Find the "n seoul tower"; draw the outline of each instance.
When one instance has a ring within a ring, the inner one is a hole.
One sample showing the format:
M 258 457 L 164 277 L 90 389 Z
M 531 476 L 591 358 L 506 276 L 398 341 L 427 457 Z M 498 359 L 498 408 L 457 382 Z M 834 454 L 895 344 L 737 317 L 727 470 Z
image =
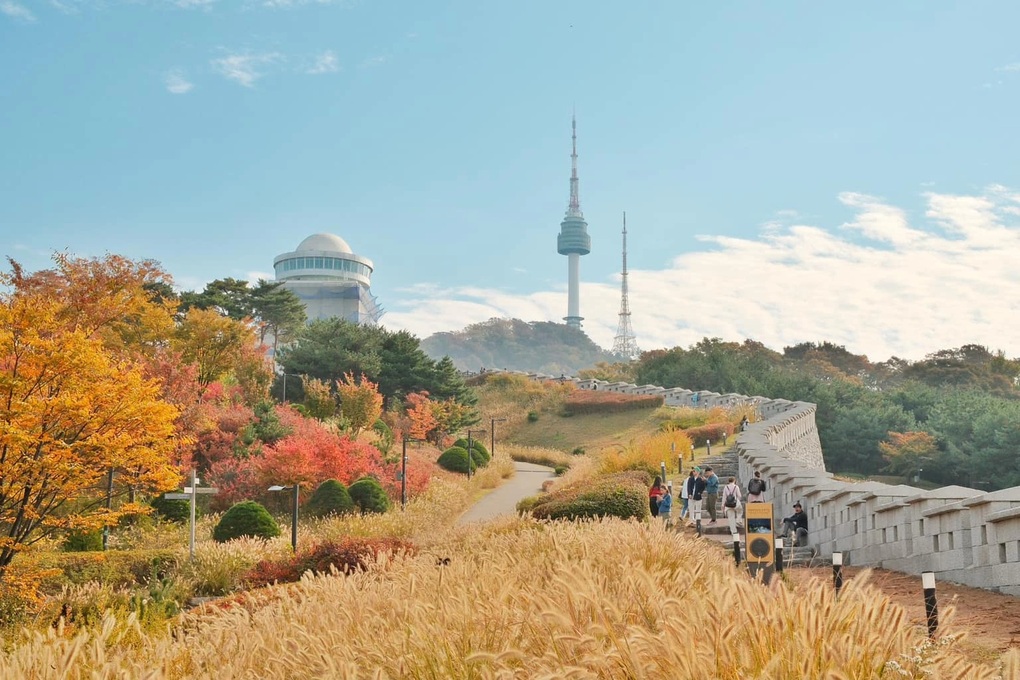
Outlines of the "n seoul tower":
M 568 256 L 568 305 L 567 316 L 563 318 L 567 326 L 580 329 L 582 320 L 579 310 L 579 256 L 590 254 L 590 238 L 586 229 L 587 225 L 581 210 L 579 200 L 579 186 L 577 169 L 576 132 L 576 117 L 572 116 L 572 169 L 570 181 L 570 195 L 569 204 L 557 239 L 558 253 Z

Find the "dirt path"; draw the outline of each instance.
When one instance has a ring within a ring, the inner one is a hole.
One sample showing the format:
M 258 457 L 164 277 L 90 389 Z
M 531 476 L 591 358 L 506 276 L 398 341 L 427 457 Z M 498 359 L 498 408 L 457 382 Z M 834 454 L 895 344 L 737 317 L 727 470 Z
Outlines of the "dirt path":
M 940 616 L 950 608 L 954 608 L 955 612 L 950 621 L 950 630 L 958 632 L 966 632 L 967 636 L 960 648 L 975 661 L 990 662 L 1010 647 L 1020 646 L 1020 598 L 979 589 L 942 582 L 937 584 L 938 605 Z M 906 610 L 909 624 L 924 627 L 926 621 L 920 577 L 881 569 L 873 569 L 869 582 Z M 790 569 L 787 573 L 795 580 L 806 580 L 812 576 L 832 582 L 832 566 L 823 567 Z M 844 570 L 844 579 L 851 578 L 863 569 L 847 566 Z

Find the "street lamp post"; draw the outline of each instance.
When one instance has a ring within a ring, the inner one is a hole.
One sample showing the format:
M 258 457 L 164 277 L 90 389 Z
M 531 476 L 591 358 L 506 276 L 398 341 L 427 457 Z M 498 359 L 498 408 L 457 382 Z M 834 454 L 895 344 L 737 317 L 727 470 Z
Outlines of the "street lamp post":
M 281 402 L 287 402 L 287 389 L 286 391 L 287 379 L 286 381 L 288 375 L 296 377 L 302 378 L 302 374 L 289 374 L 285 372 L 282 375 L 282 397 Z
M 418 442 L 422 441 L 421 439 L 409 438 L 405 436 L 402 440 L 402 458 L 401 481 L 401 510 L 404 511 L 407 502 L 406 487 L 407 453 L 407 445 L 408 441 Z
M 298 527 L 299 505 L 299 499 L 300 483 L 295 483 L 289 487 L 278 485 L 274 485 L 268 488 L 269 491 L 274 492 L 289 490 L 293 490 L 292 524 L 291 525 L 291 539 L 292 551 L 296 553 Z
M 498 422 L 506 422 L 507 418 L 500 418 L 490 417 L 490 432 L 491 436 L 490 443 L 490 455 L 494 456 L 495 452 L 495 424 Z

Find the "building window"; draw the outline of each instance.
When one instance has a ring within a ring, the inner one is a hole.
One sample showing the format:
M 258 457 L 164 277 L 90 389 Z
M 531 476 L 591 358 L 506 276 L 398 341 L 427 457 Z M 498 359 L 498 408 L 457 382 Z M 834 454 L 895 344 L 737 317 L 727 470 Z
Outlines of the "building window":
M 324 268 L 324 261 L 323 263 L 324 258 L 320 257 L 317 257 L 314 264 L 315 268 L 320 269 Z

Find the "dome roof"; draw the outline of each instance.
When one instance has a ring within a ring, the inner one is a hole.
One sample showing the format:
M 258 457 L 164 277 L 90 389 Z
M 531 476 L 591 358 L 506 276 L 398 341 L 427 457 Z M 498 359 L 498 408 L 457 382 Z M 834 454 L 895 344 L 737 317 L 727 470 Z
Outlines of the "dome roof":
M 341 238 L 335 235 L 326 233 L 317 233 L 306 238 L 300 243 L 295 252 L 317 251 L 322 252 L 331 252 L 349 254 L 354 254 L 349 245 Z

